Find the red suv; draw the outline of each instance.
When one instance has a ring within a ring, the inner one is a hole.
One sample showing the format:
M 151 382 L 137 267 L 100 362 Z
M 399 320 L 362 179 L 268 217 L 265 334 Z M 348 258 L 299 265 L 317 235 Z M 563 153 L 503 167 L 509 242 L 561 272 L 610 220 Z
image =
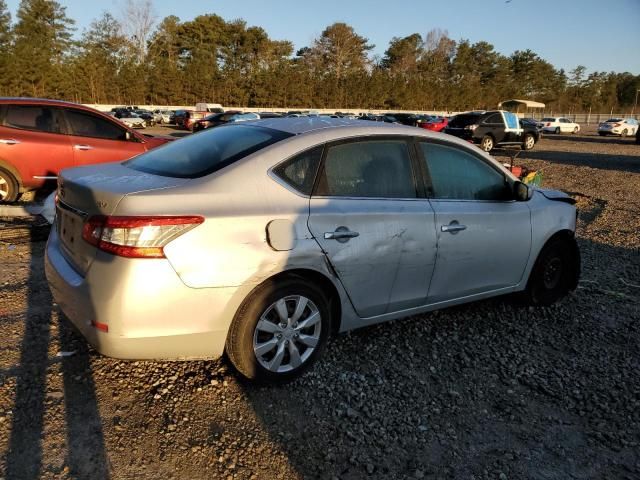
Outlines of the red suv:
M 166 143 L 169 139 L 141 135 L 115 119 L 94 109 L 77 104 L 53 100 L 22 98 L 0 98 L 0 201 L 14 201 L 20 193 L 40 188 L 48 180 L 55 179 L 59 171 L 64 168 L 104 162 L 121 161 Z

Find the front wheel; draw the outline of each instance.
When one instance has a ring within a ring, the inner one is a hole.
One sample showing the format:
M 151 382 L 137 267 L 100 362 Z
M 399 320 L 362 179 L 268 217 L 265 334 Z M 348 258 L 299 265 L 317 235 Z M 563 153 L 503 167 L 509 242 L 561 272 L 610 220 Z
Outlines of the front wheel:
M 484 151 L 486 152 L 490 152 L 494 147 L 494 141 L 492 137 L 488 135 L 485 135 L 482 139 L 480 144 L 480 148 Z
M 248 379 L 266 383 L 280 383 L 292 380 L 304 373 L 319 357 L 327 341 L 331 323 L 329 301 L 319 288 L 301 278 L 293 277 L 285 280 L 269 282 L 262 285 L 247 298 L 236 314 L 229 331 L 226 343 L 226 351 L 229 359 L 239 373 Z
M 560 127 L 556 127 L 555 132 L 555 134 L 560 134 L 561 132 L 561 131 Z
M 574 126 L 573 133 L 574 134 L 578 133 L 579 129 L 580 128 L 576 126 L 575 128 Z
M 0 167 L 0 203 L 7 202 L 12 202 L 16 200 L 18 196 L 19 192 L 19 188 L 18 183 L 12 174 L 5 170 Z
M 626 128 L 622 130 L 621 134 L 621 138 L 625 138 L 627 136 L 628 132 Z
M 552 239 L 541 251 L 532 270 L 524 295 L 526 303 L 536 306 L 548 306 L 565 296 L 568 292 L 576 288 L 580 272 L 580 254 L 574 238 L 561 238 Z
M 535 143 L 535 137 L 531 134 L 525 134 L 524 140 L 522 145 L 522 149 L 525 150 L 530 150 L 534 147 Z

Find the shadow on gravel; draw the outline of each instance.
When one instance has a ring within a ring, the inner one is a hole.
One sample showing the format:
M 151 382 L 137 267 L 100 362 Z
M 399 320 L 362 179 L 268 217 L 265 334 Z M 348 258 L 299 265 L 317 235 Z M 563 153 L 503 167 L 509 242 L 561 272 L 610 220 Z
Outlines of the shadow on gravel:
M 592 153 L 570 152 L 562 151 L 532 150 L 521 153 L 518 158 L 521 160 L 542 160 L 554 163 L 577 166 L 587 166 L 591 168 L 620 171 L 625 171 L 631 173 L 640 173 L 640 155 L 623 155 Z
M 104 480 L 109 478 L 102 428 L 88 354 L 86 350 L 73 355 L 49 358 L 50 342 L 56 342 L 55 352 L 71 352 L 77 349 L 77 337 L 62 314 L 59 315 L 58 338 L 52 337 L 52 298 L 48 288 L 42 287 L 44 275 L 44 250 L 48 229 L 32 227 L 23 241 L 31 243 L 30 268 L 27 291 L 27 305 L 19 366 L 16 370 L 16 387 L 9 446 L 6 456 L 6 479 L 35 479 L 43 477 L 43 459 L 45 451 L 45 419 L 49 416 L 48 408 L 55 408 L 55 403 L 64 398 L 66 423 L 67 453 L 63 466 L 46 465 L 47 474 L 61 474 L 64 468 L 73 478 Z M 47 380 L 47 369 L 61 361 L 64 391 L 48 391 Z M 49 443 L 59 443 L 59 439 L 49 439 Z
M 590 136 L 584 135 L 578 136 L 546 134 L 544 138 L 553 140 L 577 142 L 623 145 L 631 145 L 635 143 L 635 139 L 634 136 L 629 136 L 625 138 L 617 136 L 606 136 L 594 135 Z
M 583 279 L 577 291 L 550 308 L 516 307 L 508 297 L 478 302 L 358 330 L 332 338 L 321 361 L 301 379 L 280 387 L 244 386 L 246 396 L 273 441 L 278 443 L 301 478 L 379 479 L 500 478 L 535 479 L 564 478 L 640 478 L 640 457 L 637 450 L 640 341 L 638 321 L 640 254 L 637 249 L 621 248 L 580 238 L 584 267 Z

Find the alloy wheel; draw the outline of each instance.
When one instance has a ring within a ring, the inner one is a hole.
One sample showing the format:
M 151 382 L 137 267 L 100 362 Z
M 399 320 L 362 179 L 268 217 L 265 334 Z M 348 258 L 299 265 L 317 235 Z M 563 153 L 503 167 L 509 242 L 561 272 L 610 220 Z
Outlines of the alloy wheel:
M 1 175 L 0 176 L 0 201 L 3 201 L 8 197 L 9 193 L 9 185 L 6 179 Z
M 319 308 L 308 298 L 301 295 L 292 295 L 280 299 L 271 304 L 260 317 L 255 327 L 253 339 L 253 348 L 256 358 L 261 366 L 270 371 L 276 373 L 289 372 L 299 367 L 307 361 L 320 342 L 321 329 L 322 323 Z

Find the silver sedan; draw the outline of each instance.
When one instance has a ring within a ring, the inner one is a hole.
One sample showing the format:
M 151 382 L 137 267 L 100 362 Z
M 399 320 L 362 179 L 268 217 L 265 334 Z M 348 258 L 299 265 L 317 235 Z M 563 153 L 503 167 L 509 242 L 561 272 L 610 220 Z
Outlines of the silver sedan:
M 581 260 L 575 239 L 576 211 L 571 198 L 560 192 L 527 187 L 479 148 L 452 137 L 416 128 L 357 120 L 318 118 L 284 118 L 241 123 L 207 130 L 121 163 L 82 167 L 63 171 L 59 179 L 56 218 L 46 249 L 46 272 L 55 300 L 70 320 L 99 352 L 112 357 L 134 359 L 190 359 L 219 357 L 225 350 L 234 366 L 246 378 L 269 382 L 287 381 L 301 374 L 318 358 L 330 334 L 489 297 L 517 292 L 532 305 L 549 305 L 577 287 Z

